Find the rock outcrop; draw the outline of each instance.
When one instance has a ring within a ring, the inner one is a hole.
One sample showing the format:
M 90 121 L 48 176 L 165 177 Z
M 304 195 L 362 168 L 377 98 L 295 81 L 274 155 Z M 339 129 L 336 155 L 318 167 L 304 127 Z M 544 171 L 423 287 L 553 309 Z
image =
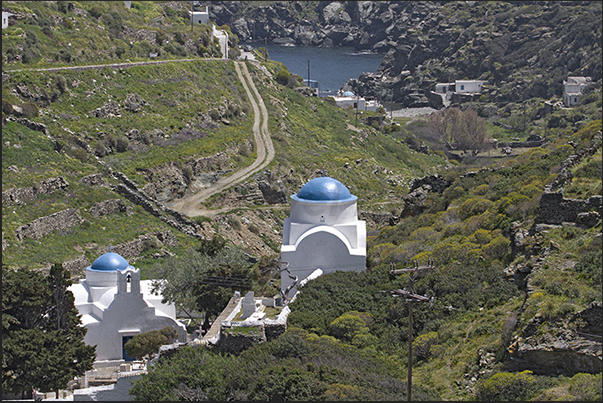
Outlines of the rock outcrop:
M 496 2 L 473 2 L 395 1 L 379 2 L 369 1 L 273 2 L 269 5 L 250 6 L 247 2 L 227 1 L 213 1 L 210 10 L 210 19 L 219 25 L 228 24 L 242 42 L 254 41 L 263 45 L 265 41 L 287 45 L 329 47 L 350 46 L 357 50 L 382 53 L 384 58 L 377 72 L 350 80 L 344 86 L 367 98 L 389 99 L 406 107 L 430 106 L 428 95 L 438 83 L 452 82 L 456 79 L 483 79 L 488 81 L 490 102 L 517 102 L 535 97 L 546 98 L 562 95 L 562 83 L 569 73 L 595 77 L 601 82 L 601 34 L 600 25 L 601 5 L 594 2 L 542 2 L 536 3 Z M 587 41 L 583 36 L 584 31 L 594 35 Z
M 593 302 L 587 309 L 576 314 L 571 321 L 551 324 L 550 332 L 546 332 L 546 337 L 539 336 L 535 333 L 537 328 L 544 325 L 545 319 L 539 316 L 534 317 L 522 333 L 509 348 L 509 359 L 504 363 L 507 369 L 513 371 L 530 370 L 536 374 L 573 376 L 577 373 L 586 373 L 597 374 L 603 370 L 603 359 L 601 339 L 603 335 L 601 324 L 603 311 L 601 302 Z M 579 318 L 582 325 L 577 327 L 571 325 Z

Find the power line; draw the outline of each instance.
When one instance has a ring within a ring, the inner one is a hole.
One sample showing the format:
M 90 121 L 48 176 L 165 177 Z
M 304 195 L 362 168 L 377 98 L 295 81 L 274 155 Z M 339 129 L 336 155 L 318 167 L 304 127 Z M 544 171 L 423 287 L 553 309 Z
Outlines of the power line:
M 408 353 L 408 365 L 407 396 L 407 401 L 411 402 L 412 370 L 412 347 L 413 305 L 413 301 L 425 302 L 429 302 L 432 307 L 434 297 L 421 296 L 414 292 L 413 285 L 416 274 L 422 271 L 435 269 L 433 258 L 428 258 L 428 266 L 419 266 L 418 261 L 414 259 L 412 267 L 408 267 L 404 269 L 395 269 L 395 263 L 391 264 L 390 274 L 407 274 L 410 282 L 409 286 L 410 292 L 405 289 L 391 290 L 390 292 L 396 296 L 401 295 L 406 297 L 406 301 L 409 305 L 409 320 Z

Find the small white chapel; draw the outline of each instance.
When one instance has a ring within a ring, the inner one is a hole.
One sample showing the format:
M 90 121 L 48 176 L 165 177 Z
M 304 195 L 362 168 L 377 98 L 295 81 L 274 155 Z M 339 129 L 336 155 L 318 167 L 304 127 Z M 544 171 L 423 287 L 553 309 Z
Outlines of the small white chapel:
M 86 278 L 68 287 L 75 297 L 75 305 L 81 315 L 81 323 L 88 329 L 83 341 L 88 345 L 96 345 L 97 361 L 109 361 L 118 360 L 131 361 L 135 358 L 127 356 L 124 346 L 127 341 L 138 334 L 171 326 L 178 329 L 178 342 L 187 342 L 186 326 L 176 320 L 176 312 L 174 304 L 163 304 L 161 295 L 152 293 L 152 280 L 140 280 L 140 271 L 129 264 L 127 260 L 117 253 L 109 252 L 97 258 L 86 270 Z
M 306 183 L 297 193 L 291 196 L 290 217 L 284 220 L 283 237 L 281 253 L 281 291 L 289 298 L 296 294 L 297 288 L 304 284 L 304 280 L 335 271 L 363 271 L 366 267 L 366 222 L 357 218 L 357 197 L 351 194 L 347 187 L 334 178 L 324 176 L 315 178 Z

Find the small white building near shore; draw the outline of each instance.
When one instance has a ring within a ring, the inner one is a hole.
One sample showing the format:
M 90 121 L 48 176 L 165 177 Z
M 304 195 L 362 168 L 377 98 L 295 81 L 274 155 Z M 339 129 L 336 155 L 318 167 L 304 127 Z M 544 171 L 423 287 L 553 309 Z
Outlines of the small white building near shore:
M 154 330 L 160 330 L 168 326 L 176 328 L 178 332 L 178 341 L 187 342 L 186 326 L 176 320 L 175 305 L 162 303 L 162 296 L 152 292 L 152 280 L 140 281 L 140 271 L 129 264 L 123 257 L 116 253 L 108 252 L 97 258 L 86 270 L 86 278 L 68 287 L 75 297 L 75 306 L 81 315 L 81 323 L 88 329 L 83 341 L 88 345 L 96 345 L 97 361 L 132 361 L 135 357 L 128 357 L 124 347 L 125 343 L 135 335 Z
M 8 27 L 9 25 L 9 17 L 15 15 L 12 13 L 3 11 L 2 14 L 2 29 L 4 29 Z
M 204 11 L 194 11 L 190 12 L 191 24 L 207 24 L 209 20 L 209 12 L 207 6 Z
M 566 107 L 570 107 L 579 104 L 583 91 L 588 87 L 594 84 L 591 77 L 568 77 L 566 81 L 563 82 L 564 86 L 563 95 L 563 102 Z
M 337 105 L 343 108 L 348 108 L 350 107 L 356 110 L 365 111 L 375 111 L 382 106 L 380 103 L 375 100 L 367 100 L 363 97 L 359 97 L 355 95 L 350 91 L 346 91 L 340 95 L 335 96 L 331 96 L 335 101 Z

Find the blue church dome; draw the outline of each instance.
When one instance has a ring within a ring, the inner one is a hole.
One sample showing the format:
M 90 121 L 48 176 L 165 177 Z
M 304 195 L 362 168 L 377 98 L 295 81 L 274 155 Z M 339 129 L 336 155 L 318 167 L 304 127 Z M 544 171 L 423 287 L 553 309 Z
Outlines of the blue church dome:
M 352 92 L 350 91 L 346 91 L 341 95 L 346 96 L 352 96 L 352 97 L 356 95 Z
M 355 200 L 358 198 L 352 195 L 348 189 L 342 183 L 335 179 L 328 177 L 319 177 L 311 180 L 302 187 L 298 193 L 291 196 L 292 199 L 297 201 L 323 203 L 334 202 L 343 202 Z
M 91 269 L 101 271 L 115 271 L 119 270 L 122 271 L 128 268 L 129 264 L 127 260 L 120 255 L 113 252 L 109 252 L 102 255 L 95 260 L 90 267 Z

